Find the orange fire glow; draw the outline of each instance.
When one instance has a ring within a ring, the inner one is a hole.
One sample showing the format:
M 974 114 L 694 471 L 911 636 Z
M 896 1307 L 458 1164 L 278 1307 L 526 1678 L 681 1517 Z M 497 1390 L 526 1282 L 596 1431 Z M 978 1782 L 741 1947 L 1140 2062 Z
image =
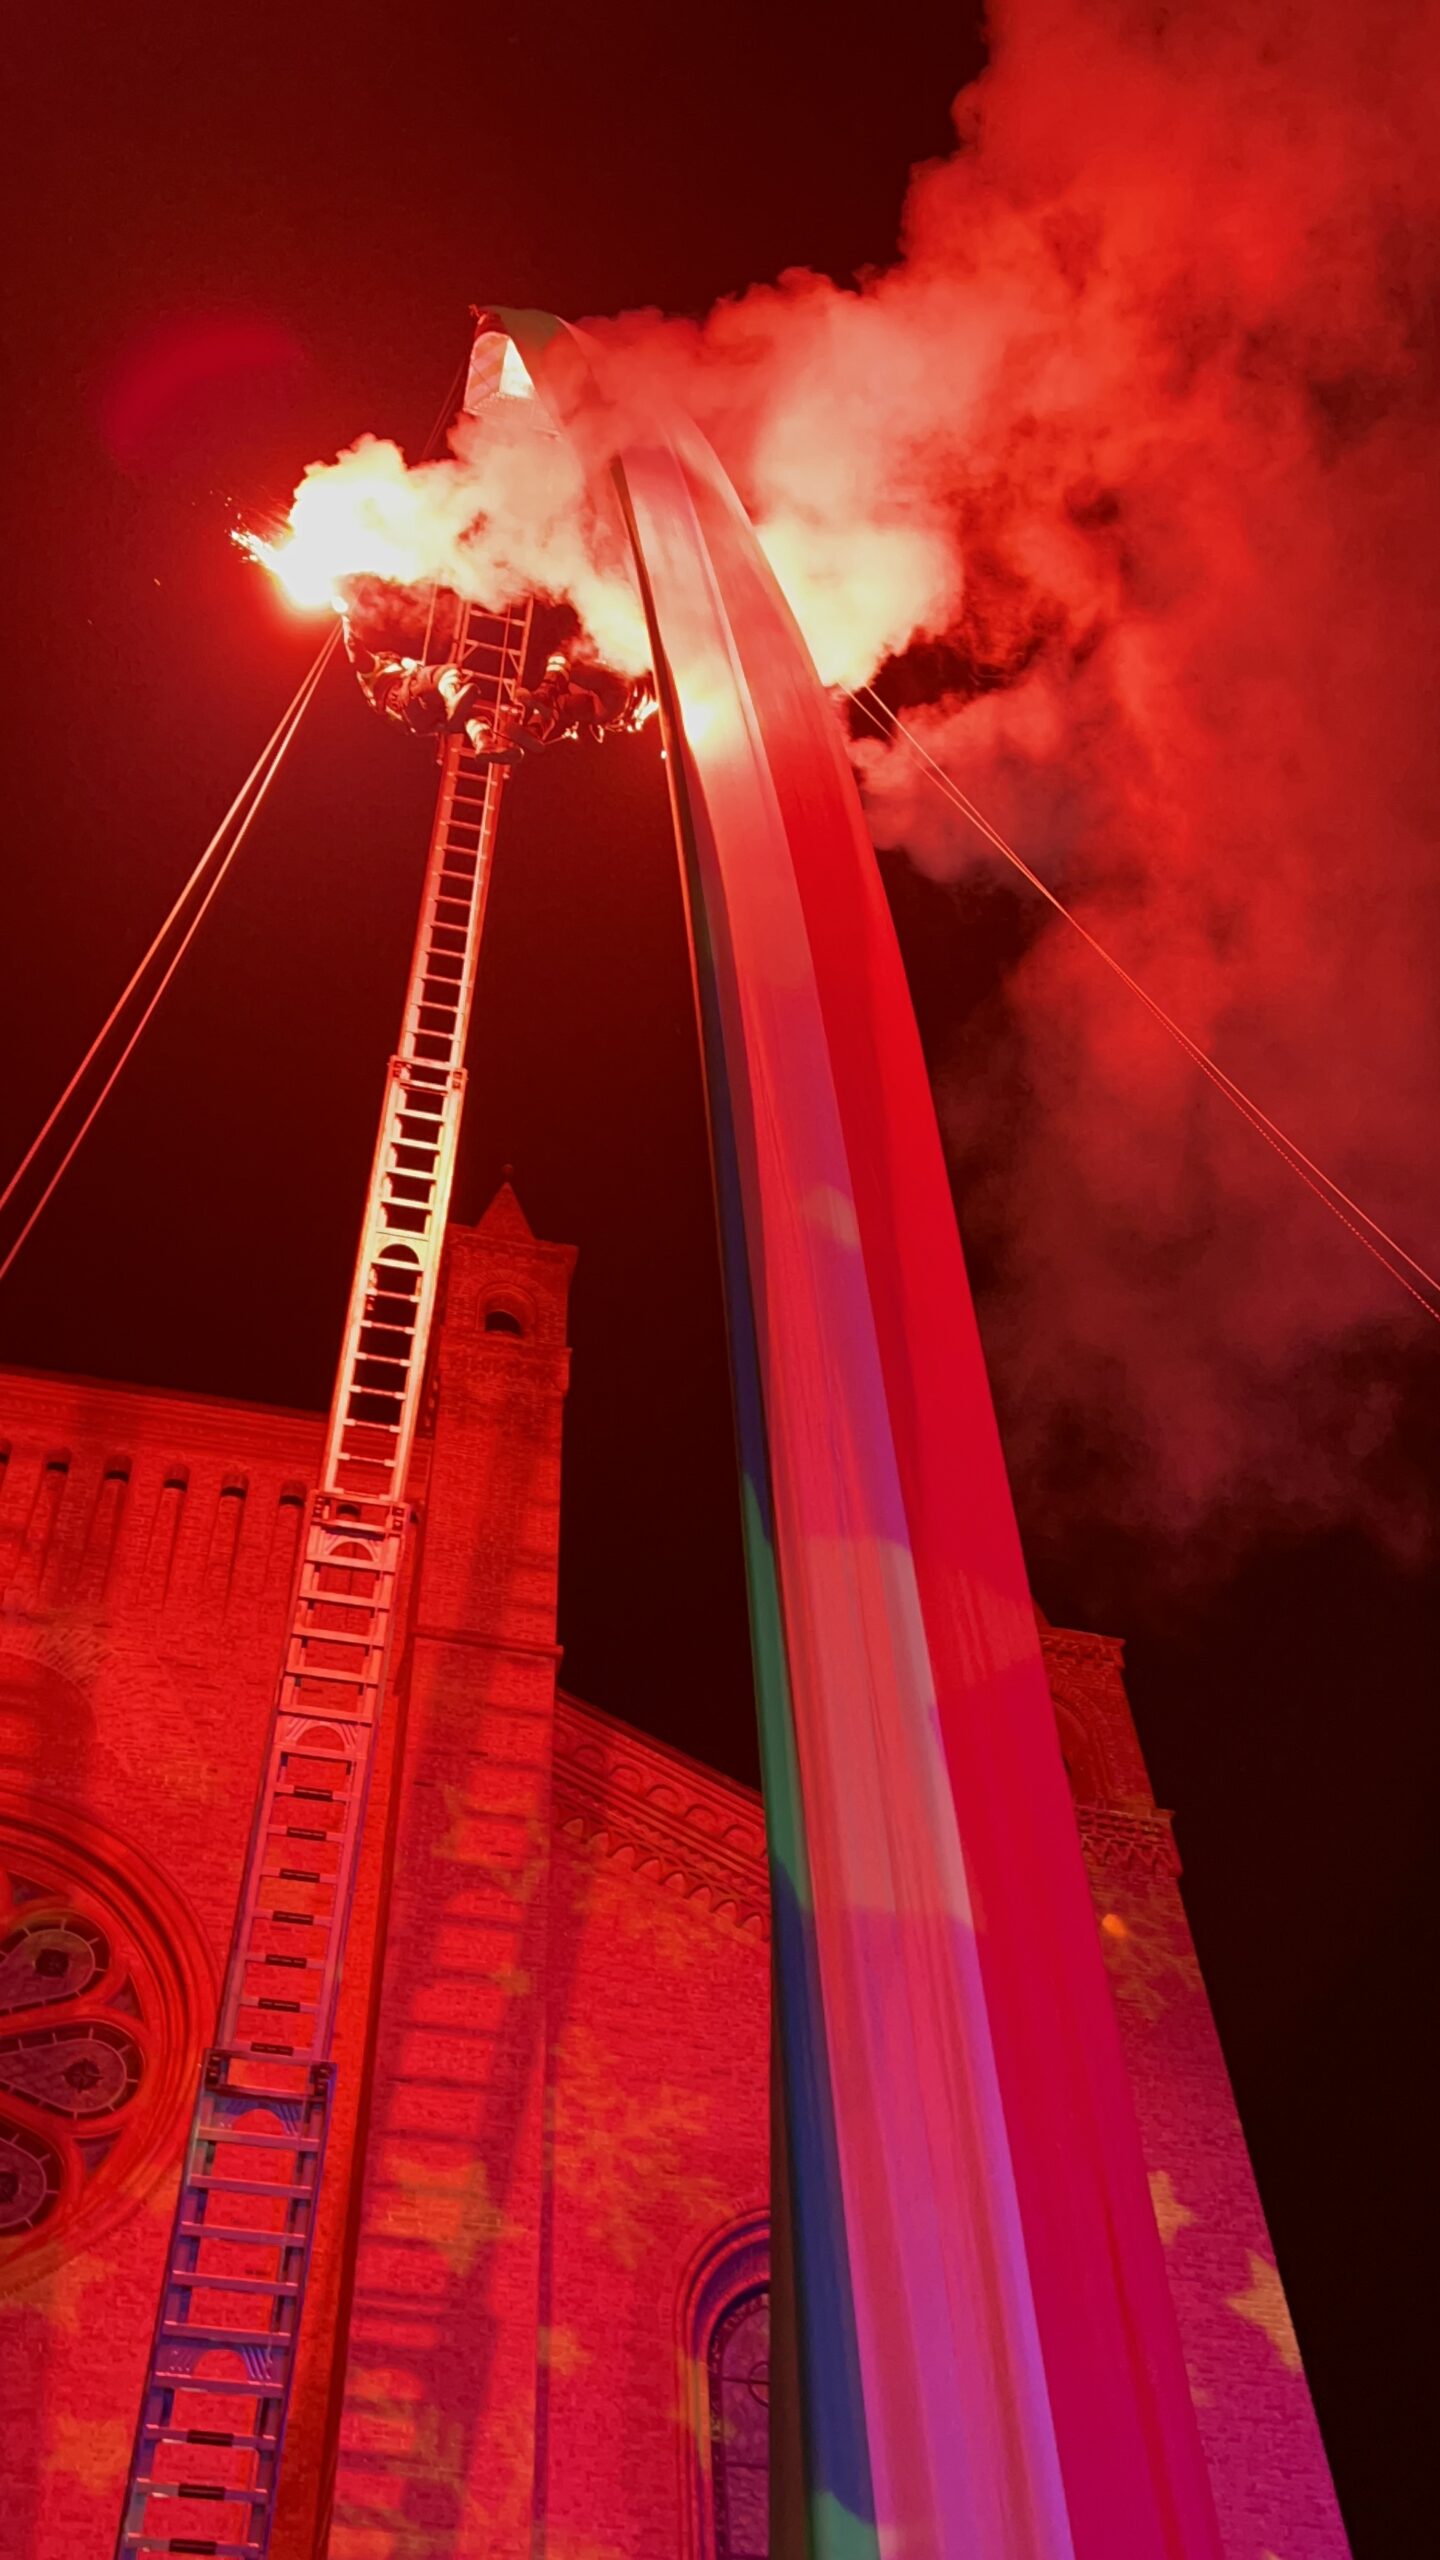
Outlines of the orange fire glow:
M 230 538 L 248 558 L 268 571 L 285 590 L 294 604 L 305 609 L 329 609 L 339 612 L 342 607 L 333 582 L 321 581 L 317 572 L 308 572 L 305 560 L 290 557 L 295 550 L 293 538 L 276 544 L 245 528 L 235 528 Z
M 424 473 L 410 474 L 397 447 L 367 436 L 344 457 L 342 467 L 310 469 L 296 491 L 285 533 L 275 542 L 244 528 L 232 536 L 239 548 L 274 576 L 295 604 L 304 609 L 343 610 L 338 588 L 347 579 L 366 575 L 410 586 L 434 574 L 437 537 L 455 530 L 448 523 L 437 530 L 433 491 Z

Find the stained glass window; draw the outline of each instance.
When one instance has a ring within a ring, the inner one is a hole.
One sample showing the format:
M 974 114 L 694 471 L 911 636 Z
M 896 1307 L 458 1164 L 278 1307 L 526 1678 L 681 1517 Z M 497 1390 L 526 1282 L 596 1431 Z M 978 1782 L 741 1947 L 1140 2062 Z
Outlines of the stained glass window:
M 73 1809 L 0 1788 L 0 2295 L 99 2235 L 108 2224 L 136 2210 L 154 2184 L 171 2170 L 183 2138 L 205 2032 L 214 2014 L 209 1958 L 190 1911 L 144 1856 Z
M 77 1908 L 73 1897 L 13 1873 L 0 1873 L 0 2236 L 31 2233 L 80 2193 L 90 2173 L 117 2141 L 142 2084 L 145 2054 L 139 2004 L 127 1957 L 93 1913 Z
M 708 2350 L 712 2483 L 716 2560 L 768 2560 L 768 2519 L 769 2294 L 758 2287 L 738 2297 L 721 2314 L 711 2333 Z

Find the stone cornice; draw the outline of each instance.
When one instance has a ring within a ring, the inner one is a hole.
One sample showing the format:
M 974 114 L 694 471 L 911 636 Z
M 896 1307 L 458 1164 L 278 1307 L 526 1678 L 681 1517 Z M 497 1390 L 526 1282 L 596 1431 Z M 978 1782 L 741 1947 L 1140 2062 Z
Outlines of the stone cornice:
M 301 1410 L 7 1367 L 0 1369 L 0 1424 L 50 1440 L 68 1434 L 77 1441 L 112 1444 L 123 1455 L 127 1442 L 190 1454 L 246 1455 L 291 1466 L 309 1482 L 318 1468 L 325 1435 L 325 1417 Z
M 1181 1872 L 1181 1861 L 1173 1838 L 1170 1813 L 1154 1806 L 1132 1811 L 1109 1805 L 1079 1804 L 1075 1809 L 1087 1866 L 1111 1872 L 1122 1869 L 1177 1875 Z
M 1080 1630 L 1062 1630 L 1045 1626 L 1040 1632 L 1042 1652 L 1046 1658 L 1064 1661 L 1105 1662 L 1119 1668 L 1123 1665 L 1125 1647 L 1122 1639 Z
M 619 1860 L 759 1939 L 769 1936 L 769 1891 L 762 1805 L 754 1792 L 562 1693 L 557 1700 L 553 1783 L 557 1829 L 602 1855 Z M 1080 1803 L 1075 1810 L 1086 1866 L 1109 1874 L 1178 1875 L 1181 1866 L 1167 1811 Z
M 769 1897 L 762 1809 L 758 1795 L 563 1694 L 557 1701 L 554 1771 L 556 1825 L 567 1836 L 630 1866 L 756 1939 L 769 1938 Z

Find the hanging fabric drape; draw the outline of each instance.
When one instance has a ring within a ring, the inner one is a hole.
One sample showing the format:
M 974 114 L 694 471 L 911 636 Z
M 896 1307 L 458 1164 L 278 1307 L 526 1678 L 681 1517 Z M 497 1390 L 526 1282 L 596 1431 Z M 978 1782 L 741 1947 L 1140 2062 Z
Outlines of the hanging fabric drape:
M 536 314 L 499 314 L 551 415 L 568 429 L 628 531 L 651 629 L 694 952 L 730 1324 L 775 1910 L 777 1983 L 810 2543 L 816 2554 L 950 2560 L 1215 2560 L 1219 2550 L 913 1013 L 838 724 L 737 498 L 693 425 L 636 411 L 582 336 Z

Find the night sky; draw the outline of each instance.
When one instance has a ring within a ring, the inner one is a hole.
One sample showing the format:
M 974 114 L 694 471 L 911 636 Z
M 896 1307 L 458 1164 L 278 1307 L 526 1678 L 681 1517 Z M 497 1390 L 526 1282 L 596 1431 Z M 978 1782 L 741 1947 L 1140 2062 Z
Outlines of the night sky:
M 702 40 L 688 12 L 549 8 L 494 34 L 491 11 L 93 12 L 53 46 L 36 10 L 8 43 L 19 76 L 6 477 L 12 525 L 0 1170 L 21 1154 L 312 656 L 317 636 L 227 544 L 230 523 L 283 506 L 301 467 L 371 428 L 417 451 L 466 345 L 471 300 L 541 305 L 574 317 L 650 304 L 685 313 L 799 263 L 843 279 L 891 255 L 909 168 L 953 146 L 948 102 L 984 57 L 967 10 L 810 41 L 784 11 L 727 7 Z M 1434 1692 L 1433 1587 L 1354 1530 L 1302 1538 L 1226 1520 L 1187 1562 L 1104 1515 L 1057 1537 L 1021 1497 L 1036 1594 L 1052 1619 L 1126 1636 L 1134 1702 L 1158 1797 L 1177 1809 L 1188 1904 L 1357 2552 L 1418 2550 L 1415 2253 L 1422 1824 Z M 577 1243 L 561 1614 L 568 1687 L 751 1782 L 755 1755 L 717 1274 L 682 922 L 655 733 L 534 763 L 508 798 L 479 996 L 457 1214 L 478 1217 L 508 1162 L 536 1232 Z M 393 1039 L 434 778 L 426 757 L 372 720 L 336 666 L 251 842 L 121 1086 L 0 1295 L 0 1357 L 27 1365 L 303 1406 L 326 1403 L 385 1060 Z M 947 1059 L 1006 954 L 1010 909 L 884 864 L 929 1052 Z M 1391 1371 L 1399 1447 L 1433 1442 L 1435 1372 L 1417 1359 Z M 210 350 L 199 378 L 174 373 L 176 344 Z

